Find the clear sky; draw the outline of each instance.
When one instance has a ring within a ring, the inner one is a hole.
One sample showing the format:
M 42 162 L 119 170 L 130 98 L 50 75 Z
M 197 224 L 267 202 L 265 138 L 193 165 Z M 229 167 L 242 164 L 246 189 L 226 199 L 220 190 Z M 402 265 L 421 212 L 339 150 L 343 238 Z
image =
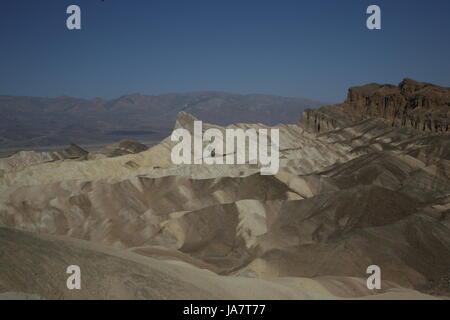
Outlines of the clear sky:
M 217 90 L 240 93 L 263 93 L 310 98 L 327 102 L 338 102 L 344 99 L 348 87 L 370 82 L 399 83 L 405 76 L 450 87 L 450 0 L 312 0 L 308 1 L 294 0 L 159 0 L 0 0 L 0 94 L 47 96 L 68 95 L 87 98 L 98 97 L 111 98 L 130 93 L 154 94 L 203 90 Z M 69 31 L 66 27 L 66 7 L 71 4 L 80 5 L 82 12 L 82 31 Z M 372 4 L 380 5 L 382 12 L 382 30 L 371 31 L 366 28 L 366 8 Z

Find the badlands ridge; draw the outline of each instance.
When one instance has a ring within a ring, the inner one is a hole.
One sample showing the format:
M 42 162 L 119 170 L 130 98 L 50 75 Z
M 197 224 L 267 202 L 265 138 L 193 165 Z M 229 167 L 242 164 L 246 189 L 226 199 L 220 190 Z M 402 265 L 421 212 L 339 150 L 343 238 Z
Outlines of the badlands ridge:
M 74 145 L 60 153 L 21 152 L 0 160 L 0 299 L 10 297 L 60 299 L 325 299 L 346 298 L 417 299 L 450 297 L 450 89 L 406 79 L 398 86 L 373 84 L 349 89 L 348 99 L 342 104 L 306 110 L 296 124 L 280 124 L 280 170 L 275 176 L 262 176 L 257 165 L 173 165 L 169 156 L 174 143 L 168 137 L 151 148 L 129 141 L 123 141 L 95 153 L 89 153 Z M 82 272 L 82 290 L 67 290 L 65 269 L 72 264 L 80 265 Z M 381 267 L 382 290 L 369 290 L 366 286 L 366 267 L 374 264 Z M 196 117 L 180 111 L 174 127 L 191 130 Z M 261 124 L 232 124 L 229 128 L 268 128 Z M 203 123 L 204 128 L 227 128 Z

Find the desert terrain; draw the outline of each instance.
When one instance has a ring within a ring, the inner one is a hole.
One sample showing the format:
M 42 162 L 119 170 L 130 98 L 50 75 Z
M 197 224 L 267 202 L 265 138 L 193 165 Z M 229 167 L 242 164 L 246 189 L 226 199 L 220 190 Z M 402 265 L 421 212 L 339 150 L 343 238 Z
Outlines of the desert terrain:
M 446 299 L 450 296 L 450 89 L 405 78 L 399 85 L 372 84 L 350 88 L 347 99 L 341 104 L 306 110 L 291 124 L 237 123 L 226 125 L 204 122 L 204 128 L 279 129 L 280 170 L 274 175 L 261 175 L 259 165 L 173 165 L 170 155 L 174 144 L 168 136 L 152 147 L 130 140 L 122 140 L 95 151 L 88 151 L 74 144 L 64 149 L 49 151 L 20 151 L 0 160 L 0 298 L 51 299 Z M 82 290 L 67 290 L 65 268 L 73 264 L 79 265 L 82 271 Z M 367 269 L 371 264 L 381 267 L 382 289 L 370 290 L 366 287 Z M 173 128 L 193 129 L 193 122 L 203 114 L 193 115 L 185 110 L 178 110 Z

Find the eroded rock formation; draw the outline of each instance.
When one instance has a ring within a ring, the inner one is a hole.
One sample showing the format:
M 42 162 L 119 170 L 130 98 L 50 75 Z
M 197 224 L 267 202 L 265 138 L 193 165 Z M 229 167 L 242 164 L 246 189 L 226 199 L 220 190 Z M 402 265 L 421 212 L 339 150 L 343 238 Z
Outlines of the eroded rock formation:
M 309 109 L 305 111 L 305 116 L 312 127 L 319 132 L 323 130 L 327 130 L 345 126 L 349 120 L 354 121 L 377 118 L 385 120 L 389 125 L 404 128 L 411 128 L 419 131 L 439 133 L 449 132 L 450 118 L 450 89 L 426 83 L 418 82 L 411 79 L 405 79 L 397 86 L 387 84 L 383 85 L 374 83 L 349 89 L 346 101 L 342 104 L 320 108 L 318 111 Z
M 138 153 L 80 161 L 67 160 L 37 164 L 14 169 L 6 168 L 0 178 L 0 225 L 30 232 L 83 240 L 83 251 L 73 249 L 65 243 L 48 243 L 49 239 L 0 228 L 0 250 L 13 257 L 12 252 L 24 250 L 28 242 L 42 243 L 46 251 L 39 251 L 30 255 L 42 268 L 43 287 L 36 281 L 31 288 L 18 279 L 31 272 L 18 255 L 0 273 L 0 291 L 21 292 L 47 298 L 56 298 L 49 290 L 48 282 L 59 293 L 57 285 L 47 273 L 55 271 L 46 256 L 65 249 L 67 256 L 77 256 L 86 265 L 111 265 L 110 271 L 98 280 L 103 291 L 86 291 L 87 297 L 97 297 L 113 290 L 117 297 L 138 298 L 182 298 L 187 291 L 197 298 L 278 298 L 359 297 L 371 294 L 389 294 L 389 289 L 398 290 L 394 298 L 423 297 L 418 291 L 436 296 L 450 296 L 450 132 L 443 130 L 448 109 L 448 89 L 406 80 L 399 87 L 371 85 L 351 89 L 346 103 L 306 112 L 298 124 L 276 126 L 280 131 L 280 170 L 275 176 L 260 176 L 258 165 L 174 165 L 169 158 L 173 142 L 168 138 L 152 148 Z M 440 130 L 422 130 L 423 121 L 418 126 L 402 124 L 403 119 L 425 110 L 440 118 Z M 368 292 L 364 285 L 367 265 L 379 265 L 382 269 L 383 291 Z M 164 273 L 151 279 L 158 290 L 150 290 L 146 281 L 130 287 L 119 285 L 133 273 L 148 278 L 155 268 Z M 196 118 L 186 113 L 180 113 L 175 125 L 190 130 Z M 97 249 L 98 244 L 118 251 L 107 255 L 126 254 L 126 262 L 105 256 L 104 249 Z M 229 294 L 241 280 L 253 289 L 233 295 Z M 235 124 L 229 128 L 268 128 L 260 124 Z M 167 277 L 180 285 L 166 286 Z M 226 128 L 205 123 L 203 128 Z M 293 291 L 286 291 L 286 276 Z M 130 260 L 143 259 L 139 266 Z

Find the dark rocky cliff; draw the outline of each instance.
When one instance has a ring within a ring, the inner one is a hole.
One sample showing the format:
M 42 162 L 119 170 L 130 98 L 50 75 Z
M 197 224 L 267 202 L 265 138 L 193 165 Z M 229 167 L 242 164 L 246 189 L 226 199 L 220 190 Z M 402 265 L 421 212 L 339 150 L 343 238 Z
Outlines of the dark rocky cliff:
M 343 104 L 328 106 L 315 110 L 308 109 L 304 113 L 300 122 L 309 130 L 317 132 L 332 130 L 345 126 L 349 123 L 375 118 L 384 120 L 386 124 L 395 127 L 411 128 L 422 132 L 439 133 L 445 133 L 450 132 L 450 88 L 440 87 L 432 84 L 419 82 L 409 79 L 405 79 L 397 86 L 386 84 L 382 85 L 373 83 L 362 86 L 354 87 L 349 89 L 347 98 Z

